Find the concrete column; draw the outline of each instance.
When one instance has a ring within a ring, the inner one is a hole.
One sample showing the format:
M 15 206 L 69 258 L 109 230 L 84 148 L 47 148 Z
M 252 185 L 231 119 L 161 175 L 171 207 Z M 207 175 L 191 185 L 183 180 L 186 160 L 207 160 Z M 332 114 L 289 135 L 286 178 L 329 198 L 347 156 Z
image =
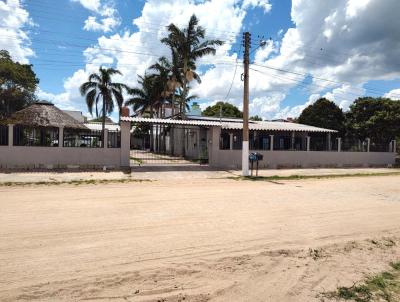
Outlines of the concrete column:
M 208 149 L 209 149 L 209 162 L 210 166 L 214 167 L 218 167 L 219 164 L 218 159 L 220 152 L 220 142 L 219 144 L 221 132 L 221 127 L 219 126 L 214 126 L 210 128 L 210 133 Z M 239 167 L 240 166 L 236 167 L 239 168 Z
M 59 138 L 58 143 L 60 148 L 64 147 L 63 146 L 64 140 L 64 127 L 59 127 Z
M 393 140 L 392 143 L 393 149 L 393 153 L 396 153 L 397 152 L 396 148 L 397 150 L 396 141 L 397 140 Z
M 307 136 L 306 139 L 307 145 L 306 143 L 307 147 L 307 150 L 309 153 L 310 149 L 310 141 L 311 137 L 309 136 Z
M 270 135 L 270 151 L 273 151 L 274 149 L 274 135 Z
M 327 142 L 328 146 L 327 147 L 328 151 L 331 151 L 332 150 L 331 137 L 331 133 L 328 133 L 327 136 Z
M 370 152 L 370 138 L 368 138 L 366 139 L 367 143 L 367 152 Z
M 341 152 L 341 145 L 342 139 L 341 138 L 337 138 L 338 142 L 338 152 Z
M 291 150 L 294 150 L 295 148 L 295 132 L 293 131 L 291 135 Z
M 233 133 L 229 133 L 230 141 L 230 150 L 233 150 Z
M 108 129 L 105 129 L 104 136 L 104 148 L 107 149 L 108 147 Z
M 14 126 L 13 124 L 9 124 L 8 127 L 8 146 L 11 147 L 13 146 L 13 132 Z
M 121 119 L 120 123 L 121 135 L 120 161 L 120 166 L 125 168 L 130 167 L 130 134 L 131 122 L 129 121 L 123 121 L 124 116 L 125 117 L 129 117 L 129 108 L 125 107 L 123 107 L 121 111 Z M 108 139 L 107 141 L 106 145 L 108 145 Z M 106 138 L 107 136 L 108 138 L 108 132 L 107 134 Z

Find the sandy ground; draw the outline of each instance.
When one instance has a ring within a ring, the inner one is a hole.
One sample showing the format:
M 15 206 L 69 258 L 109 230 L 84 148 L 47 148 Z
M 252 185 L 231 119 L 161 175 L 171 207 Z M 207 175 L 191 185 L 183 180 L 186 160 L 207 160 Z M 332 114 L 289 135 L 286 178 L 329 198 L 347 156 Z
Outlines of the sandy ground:
M 400 176 L 371 177 L 269 182 L 256 182 L 219 179 L 169 180 L 153 182 L 78 186 L 64 185 L 56 186 L 0 187 L 0 301 L 267 301 L 327 301 L 320 293 L 336 289 L 338 285 L 349 286 L 366 275 L 387 269 L 390 261 L 400 261 Z
M 169 165 L 133 167 L 131 173 L 116 171 L 76 171 L 72 170 L 62 171 L 4 171 L 0 171 L 0 183 L 13 182 L 64 182 L 86 180 L 110 180 L 133 179 L 162 180 L 174 179 L 181 180 L 191 179 L 224 178 L 241 175 L 241 171 L 237 170 L 215 170 L 205 166 L 190 164 L 192 165 Z M 259 171 L 259 176 L 272 176 L 309 175 L 355 174 L 388 173 L 400 173 L 400 169 L 388 168 L 349 168 L 345 169 L 335 168 L 317 169 L 268 169 Z

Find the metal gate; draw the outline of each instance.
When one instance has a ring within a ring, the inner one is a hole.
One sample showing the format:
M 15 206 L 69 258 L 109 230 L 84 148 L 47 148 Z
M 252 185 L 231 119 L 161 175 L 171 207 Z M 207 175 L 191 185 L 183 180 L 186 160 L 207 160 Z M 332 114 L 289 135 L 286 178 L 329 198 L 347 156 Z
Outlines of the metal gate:
M 208 164 L 207 131 L 209 130 L 205 127 L 197 126 L 175 125 L 148 123 L 134 123 L 131 135 L 131 165 L 135 166 L 152 165 L 204 165 Z

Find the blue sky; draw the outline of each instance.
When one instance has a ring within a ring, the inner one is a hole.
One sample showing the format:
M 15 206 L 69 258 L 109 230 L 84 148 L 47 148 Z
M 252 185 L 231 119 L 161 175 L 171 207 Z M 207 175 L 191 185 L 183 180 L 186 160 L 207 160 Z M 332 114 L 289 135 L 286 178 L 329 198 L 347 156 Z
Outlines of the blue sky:
M 240 80 L 242 52 L 238 55 L 242 32 L 251 31 L 253 40 L 252 61 L 250 82 L 251 114 L 258 114 L 268 119 L 298 115 L 303 108 L 322 96 L 327 97 L 346 110 L 354 99 L 362 95 L 380 96 L 385 95 L 396 99 L 400 98 L 400 70 L 397 55 L 399 50 L 398 27 L 400 23 L 395 13 L 400 9 L 399 1 L 357 0 L 324 1 L 320 3 L 310 0 L 211 0 L 207 1 L 167 0 L 158 1 L 100 0 L 0 0 L 0 16 L 6 21 L 0 28 L 0 48 L 8 49 L 15 59 L 33 64 L 35 71 L 40 79 L 39 97 L 52 101 L 62 108 L 80 110 L 87 113 L 84 101 L 78 92 L 79 85 L 101 65 L 118 67 L 124 74 L 118 79 L 132 86 L 136 85 L 137 75 L 142 73 L 161 55 L 169 56 L 169 50 L 158 41 L 165 33 L 165 25 L 173 22 L 180 26 L 184 25 L 192 13 L 196 13 L 201 23 L 207 30 L 209 38 L 219 38 L 227 43 L 217 51 L 216 57 L 208 57 L 198 63 L 202 75 L 202 85 L 192 84 L 192 90 L 203 107 L 222 100 L 241 106 L 243 86 Z M 264 48 L 256 48 L 261 38 L 269 41 Z

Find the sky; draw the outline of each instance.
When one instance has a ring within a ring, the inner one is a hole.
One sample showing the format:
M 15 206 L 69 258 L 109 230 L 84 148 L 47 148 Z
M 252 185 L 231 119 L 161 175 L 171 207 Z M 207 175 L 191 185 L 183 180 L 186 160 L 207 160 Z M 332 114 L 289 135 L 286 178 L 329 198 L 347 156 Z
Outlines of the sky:
M 243 59 L 242 34 L 247 31 L 252 34 L 250 76 L 250 115 L 260 115 L 265 119 L 297 117 L 303 109 L 321 97 L 326 97 L 346 111 L 355 99 L 362 96 L 385 96 L 396 100 L 400 99 L 400 20 L 398 16 L 400 1 L 396 0 L 231 0 L 68 0 L 0 0 L 0 49 L 7 49 L 15 61 L 32 64 L 40 81 L 37 97 L 52 102 L 62 109 L 82 111 L 87 116 L 86 102 L 79 92 L 79 86 L 101 66 L 118 68 L 123 74 L 114 79 L 136 88 L 138 77 L 161 56 L 170 56 L 170 51 L 159 40 L 167 35 L 166 26 L 171 23 L 184 28 L 193 12 L 197 15 L 208 39 L 219 39 L 224 41 L 224 46 L 218 47 L 216 55 L 202 58 L 198 63 L 198 69 L 202 80 L 201 84 L 191 83 L 191 88 L 202 108 L 220 101 L 227 101 L 242 108 L 243 84 L 241 77 L 243 70 Z

